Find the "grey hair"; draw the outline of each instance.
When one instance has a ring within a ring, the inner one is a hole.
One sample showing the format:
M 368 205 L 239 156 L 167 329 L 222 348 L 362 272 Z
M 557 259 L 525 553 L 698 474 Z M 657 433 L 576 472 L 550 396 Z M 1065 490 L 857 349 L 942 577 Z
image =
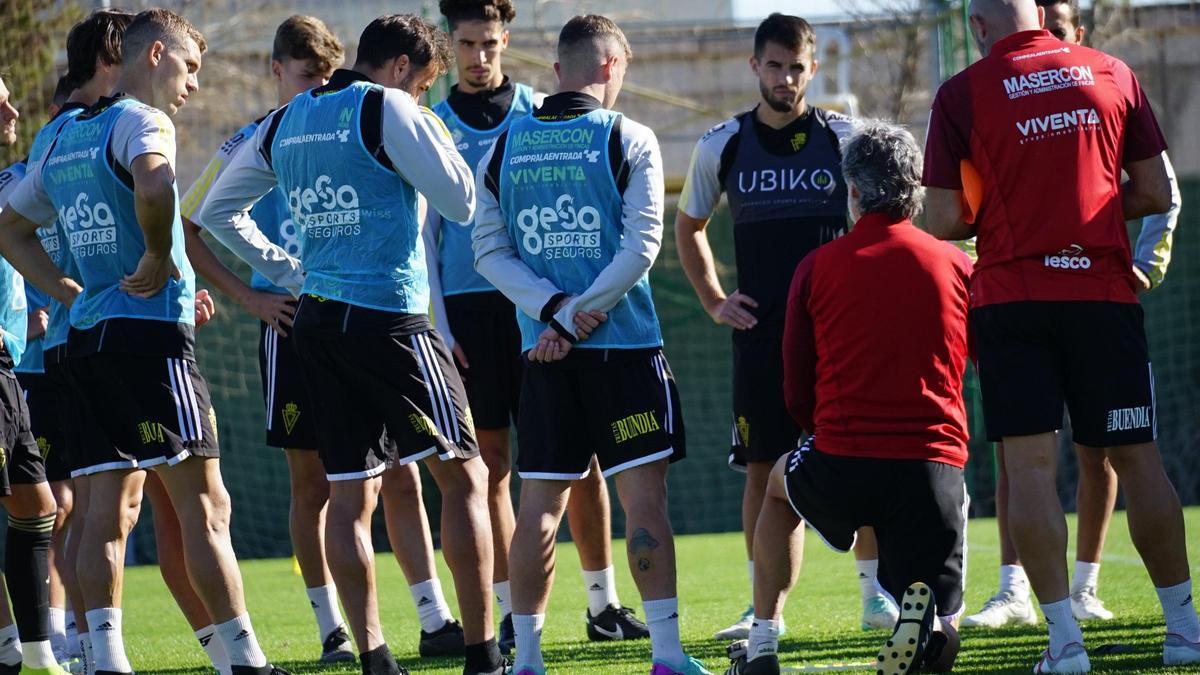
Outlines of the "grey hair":
M 861 120 L 856 125 L 855 134 L 842 145 L 842 169 L 845 180 L 856 187 L 859 194 L 857 205 L 861 214 L 881 212 L 895 219 L 913 218 L 920 212 L 925 192 L 921 182 L 922 166 L 922 153 L 913 136 L 903 127 L 880 120 Z

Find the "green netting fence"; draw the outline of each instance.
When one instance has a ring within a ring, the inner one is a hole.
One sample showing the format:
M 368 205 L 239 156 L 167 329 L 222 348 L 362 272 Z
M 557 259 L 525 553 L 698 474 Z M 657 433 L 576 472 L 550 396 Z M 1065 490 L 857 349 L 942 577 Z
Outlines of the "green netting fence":
M 655 301 L 663 327 L 667 354 L 680 386 L 688 439 L 688 458 L 670 468 L 670 511 L 677 532 L 686 533 L 739 530 L 742 477 L 726 468 L 730 422 L 730 330 L 715 326 L 700 307 L 681 269 L 669 225 L 662 252 L 652 274 Z M 241 311 L 223 297 L 217 319 L 199 332 L 199 360 L 212 388 L 223 453 L 223 472 L 234 503 L 233 536 L 240 557 L 290 556 L 288 531 L 288 477 L 283 455 L 263 444 L 263 417 L 257 361 L 258 322 Z M 1164 285 L 1144 298 L 1148 332 L 1156 376 L 1160 445 L 1170 474 L 1185 504 L 1200 503 L 1200 474 L 1196 452 L 1200 445 L 1200 234 L 1200 211 L 1189 206 L 1200 202 L 1200 180 L 1184 181 L 1184 213 L 1178 230 L 1172 264 Z M 976 380 L 969 371 L 967 385 L 973 435 L 968 477 L 975 515 L 993 514 L 994 465 L 990 448 L 982 439 Z M 719 269 L 727 289 L 733 289 L 732 233 L 727 210 L 720 211 L 709 229 L 717 259 L 727 264 Z M 1065 506 L 1073 510 L 1076 469 L 1073 453 L 1065 451 L 1070 437 L 1064 433 L 1059 488 Z M 146 561 L 154 559 L 149 519 L 144 517 L 135 537 L 135 558 Z M 438 529 L 439 495 L 426 478 L 426 498 L 435 535 Z M 613 531 L 621 533 L 624 523 L 617 505 Z M 383 549 L 387 544 L 380 521 L 375 544 Z M 245 273 L 245 266 L 227 259 L 228 263 Z

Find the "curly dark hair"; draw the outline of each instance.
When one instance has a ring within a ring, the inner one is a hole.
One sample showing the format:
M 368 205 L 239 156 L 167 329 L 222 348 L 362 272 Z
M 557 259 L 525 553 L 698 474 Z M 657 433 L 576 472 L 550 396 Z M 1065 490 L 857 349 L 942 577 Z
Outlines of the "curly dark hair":
M 512 0 L 440 0 L 439 5 L 440 12 L 447 20 L 452 31 L 459 22 L 466 21 L 499 21 L 505 24 L 509 24 L 515 19 L 516 11 Z

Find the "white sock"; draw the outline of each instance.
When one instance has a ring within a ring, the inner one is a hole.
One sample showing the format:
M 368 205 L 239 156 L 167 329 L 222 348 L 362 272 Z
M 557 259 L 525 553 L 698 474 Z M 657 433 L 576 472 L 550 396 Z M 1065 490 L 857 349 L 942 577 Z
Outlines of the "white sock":
M 22 663 L 22 651 L 17 628 L 15 624 L 13 624 L 0 629 L 0 663 L 7 665 L 16 666 Z
M 760 656 L 777 654 L 780 629 L 778 621 L 755 617 L 750 630 L 747 648 L 747 662 L 752 661 Z
M 1179 635 L 1190 642 L 1195 643 L 1200 642 L 1200 620 L 1197 616 L 1192 594 L 1192 583 L 1189 579 L 1177 585 L 1163 588 L 1156 588 L 1163 610 L 1167 633 Z
M 25 642 L 21 643 L 22 661 L 23 666 L 32 669 L 44 669 L 57 664 L 58 662 L 55 657 L 51 644 L 49 640 L 43 641 L 31 642 Z
M 86 612 L 86 619 L 89 625 L 93 656 L 94 670 L 105 670 L 120 673 L 129 673 L 133 670 L 125 652 L 122 636 L 122 609 L 109 607 L 90 610 Z
M 258 642 L 248 615 L 244 614 L 235 618 L 215 626 L 215 631 L 217 638 L 221 643 L 231 665 L 240 666 L 261 667 L 267 665 L 267 660 Z
M 214 667 L 222 675 L 230 675 L 232 671 L 229 658 L 225 651 L 222 642 L 215 635 L 215 627 L 211 624 L 193 633 Z
M 502 619 L 506 616 L 512 614 L 511 592 L 510 581 L 503 581 L 501 582 L 494 582 L 493 586 L 500 618 Z
M 1073 615 L 1069 598 L 1052 603 L 1042 603 L 1041 607 L 1049 628 L 1050 653 L 1055 656 L 1059 655 L 1065 646 L 1071 643 L 1083 644 L 1083 638 L 1078 624 Z
M 606 609 L 609 605 L 620 606 L 615 587 L 615 568 L 611 565 L 604 569 L 597 571 L 583 571 L 583 575 L 587 592 L 589 613 L 594 617 L 598 615 Z
M 453 618 L 445 599 L 438 579 L 434 578 L 409 586 L 417 611 L 422 630 L 426 632 L 433 632 L 438 630 Z
M 519 615 L 513 614 L 513 621 L 516 643 L 514 669 L 528 666 L 539 670 L 545 668 L 541 649 L 541 636 L 545 621 L 545 614 L 527 615 Z
M 1098 580 L 1101 563 L 1092 563 L 1076 560 L 1074 564 L 1074 570 L 1073 579 L 1071 587 L 1071 594 L 1073 595 L 1084 589 L 1091 589 L 1094 593 L 1098 588 Z
M 319 641 L 323 642 L 330 634 L 343 624 L 343 620 L 339 610 L 336 588 L 332 583 L 325 586 L 305 589 L 317 622 L 319 633 Z
M 876 580 L 878 575 L 879 559 L 870 559 L 868 560 L 856 560 L 856 565 L 860 587 L 861 602 L 865 605 L 868 600 L 876 594 Z
M 687 659 L 681 645 L 677 597 L 666 599 L 643 601 L 643 607 L 646 613 L 646 622 L 650 633 L 653 661 L 664 663 L 670 666 L 679 666 Z
M 1029 582 L 1022 565 L 1000 565 L 1000 580 L 999 591 L 1002 593 L 1007 591 L 1018 598 L 1028 599 L 1030 590 Z
M 77 633 L 80 657 L 83 662 L 84 666 L 85 675 L 89 675 L 95 672 L 95 663 L 94 652 L 89 631 L 82 633 Z
M 48 610 L 49 636 L 53 652 L 57 661 L 61 663 L 68 660 L 68 639 L 66 631 L 66 612 L 62 609 L 51 606 Z

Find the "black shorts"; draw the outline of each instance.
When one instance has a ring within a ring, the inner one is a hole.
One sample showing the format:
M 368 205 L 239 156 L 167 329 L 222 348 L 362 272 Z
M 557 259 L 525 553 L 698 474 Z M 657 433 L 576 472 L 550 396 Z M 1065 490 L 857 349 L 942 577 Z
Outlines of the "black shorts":
M 291 335 L 283 336 L 265 322 L 260 324 L 259 361 L 263 395 L 266 413 L 266 443 L 269 447 L 316 451 L 318 442 L 315 418 L 316 412 L 310 401 L 294 340 Z
M 28 407 L 15 374 L 7 368 L 0 368 L 0 442 L 0 494 L 6 496 L 11 495 L 11 485 L 36 484 L 47 481 L 43 459 L 31 430 Z
M 402 464 L 436 455 L 443 460 L 472 458 L 479 454 L 465 392 L 446 345 L 434 329 L 405 336 L 350 333 L 336 336 L 318 333 L 307 334 L 297 326 L 295 340 L 315 414 L 318 442 L 317 446 L 329 480 L 359 480 L 381 474 L 392 460 Z M 385 433 L 391 443 L 379 442 Z
M 65 362 L 69 380 L 75 389 L 80 429 L 95 428 L 100 434 L 86 440 L 73 452 L 73 475 L 88 475 L 110 470 L 153 468 L 162 464 L 175 465 L 192 456 L 211 458 L 219 457 L 216 417 L 206 381 L 194 361 L 187 359 L 103 352 L 67 358 Z
M 733 374 L 732 378 L 733 418 L 729 464 L 735 470 L 744 471 L 748 462 L 768 462 L 772 464 L 799 444 L 802 430 L 787 410 L 783 390 L 782 334 L 768 333 L 744 336 L 735 332 L 733 343 Z
M 506 429 L 518 416 L 524 359 L 521 353 L 521 338 L 513 303 L 497 291 L 446 296 L 444 300 L 447 315 L 454 337 L 466 356 L 470 368 L 461 373 L 477 429 Z
M 995 442 L 1009 436 L 1024 436 L 1056 431 L 1062 428 L 1064 403 L 1070 414 L 1075 442 L 1100 448 L 1154 441 L 1157 432 L 1153 379 L 1144 329 L 1142 308 L 1138 304 L 1106 302 L 1017 302 L 983 306 L 970 312 L 988 439 Z
M 878 541 L 881 584 L 894 598 L 901 598 L 904 590 L 915 581 L 923 581 L 933 590 L 940 617 L 955 616 L 963 609 L 966 520 L 968 504 L 963 469 L 939 462 L 834 456 L 815 450 L 811 439 L 788 456 L 785 478 L 788 498 L 795 512 L 832 548 L 842 553 L 853 549 L 858 528 L 872 525 Z
M 527 366 L 522 389 L 521 412 L 518 423 L 518 473 L 522 479 L 575 480 L 588 475 L 592 456 L 596 455 L 605 477 L 661 459 L 679 460 L 686 455 L 685 435 L 678 391 L 668 364 L 660 349 L 616 350 L 577 349 L 561 361 L 549 364 L 532 363 Z
M 23 390 L 30 418 L 30 428 L 44 462 L 47 481 L 55 482 L 70 479 L 70 468 L 65 454 L 66 446 L 66 437 L 59 413 L 59 397 L 55 389 L 57 385 L 46 373 L 17 373 L 18 380 Z

